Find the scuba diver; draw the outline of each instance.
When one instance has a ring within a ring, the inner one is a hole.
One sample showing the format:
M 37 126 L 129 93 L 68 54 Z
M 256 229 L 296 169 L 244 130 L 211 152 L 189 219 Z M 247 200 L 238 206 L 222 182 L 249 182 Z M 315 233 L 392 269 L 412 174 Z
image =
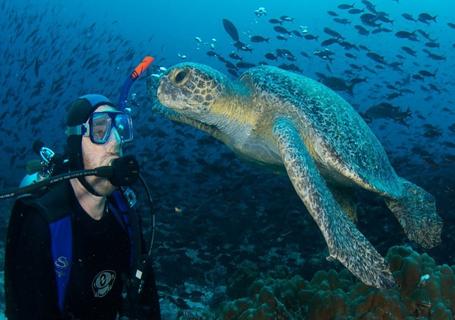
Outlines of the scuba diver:
M 148 252 L 142 233 L 140 216 L 135 209 L 136 198 L 129 186 L 139 178 L 144 185 L 151 202 L 150 192 L 139 173 L 136 159 L 123 155 L 123 145 L 133 140 L 132 118 L 125 106 L 127 93 L 133 81 L 129 81 L 118 105 L 113 104 L 108 98 L 99 94 L 89 94 L 81 96 L 70 105 L 66 121 L 67 144 L 65 157 L 52 156 L 47 162 L 52 163 L 53 175 L 26 187 L 25 195 L 17 198 L 13 206 L 8 228 L 5 258 L 5 281 L 6 315 L 9 320 L 22 319 L 161 319 L 159 301 L 152 264 L 151 253 L 152 238 Z

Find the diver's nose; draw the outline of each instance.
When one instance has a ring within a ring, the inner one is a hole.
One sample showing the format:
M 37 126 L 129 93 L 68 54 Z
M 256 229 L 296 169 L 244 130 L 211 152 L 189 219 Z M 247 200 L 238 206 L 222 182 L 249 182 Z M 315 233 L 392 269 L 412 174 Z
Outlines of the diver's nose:
M 115 145 L 121 146 L 122 144 L 122 140 L 120 135 L 118 132 L 117 128 L 114 126 L 111 130 L 111 132 L 109 138 L 107 142 L 107 144 L 117 146 Z

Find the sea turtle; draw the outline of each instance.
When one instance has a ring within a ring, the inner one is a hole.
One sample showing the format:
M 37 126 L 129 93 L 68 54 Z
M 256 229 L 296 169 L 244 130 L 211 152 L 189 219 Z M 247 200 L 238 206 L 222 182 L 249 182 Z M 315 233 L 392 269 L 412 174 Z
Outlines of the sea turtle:
M 272 66 L 260 66 L 249 69 L 235 82 L 209 66 L 189 62 L 178 64 L 170 68 L 161 76 L 156 94 L 160 103 L 156 104 L 155 108 L 169 118 L 202 129 L 223 142 L 236 152 L 244 157 L 267 165 L 284 167 L 296 191 L 319 228 L 328 246 L 329 259 L 337 259 L 365 284 L 383 288 L 394 286 L 394 280 L 386 262 L 354 224 L 348 214 L 352 208 L 344 190 L 357 186 L 381 195 L 402 226 L 408 238 L 429 249 L 439 243 L 442 226 L 442 219 L 437 215 L 433 196 L 414 184 L 398 176 L 392 167 L 381 144 L 357 112 L 340 96 L 319 82 Z

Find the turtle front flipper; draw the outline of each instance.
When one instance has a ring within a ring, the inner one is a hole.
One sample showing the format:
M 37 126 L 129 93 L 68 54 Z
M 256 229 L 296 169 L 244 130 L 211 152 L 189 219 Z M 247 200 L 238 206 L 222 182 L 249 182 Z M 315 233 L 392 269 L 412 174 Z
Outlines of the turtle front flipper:
M 392 287 L 395 283 L 391 273 L 384 259 L 344 213 L 334 198 L 321 175 L 294 125 L 291 120 L 280 118 L 275 121 L 273 128 L 273 133 L 281 156 L 289 177 L 296 191 L 321 231 L 328 246 L 330 257 L 338 260 L 365 284 L 381 288 Z

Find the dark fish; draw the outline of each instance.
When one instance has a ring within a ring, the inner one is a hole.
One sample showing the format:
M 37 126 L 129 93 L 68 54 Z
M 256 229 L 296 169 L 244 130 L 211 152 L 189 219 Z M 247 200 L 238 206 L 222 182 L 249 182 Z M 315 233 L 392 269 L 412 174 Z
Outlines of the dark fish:
M 319 37 L 314 35 L 309 34 L 305 34 L 304 37 L 305 39 L 310 40 L 318 40 Z
M 434 77 L 436 76 L 436 72 L 432 73 L 426 70 L 421 70 L 418 72 L 421 76 L 426 77 Z
M 441 136 L 442 134 L 442 133 L 441 129 L 440 129 L 435 126 L 431 124 L 424 124 L 424 126 L 423 126 L 425 131 L 423 135 L 428 138 L 432 138 Z
M 416 55 L 416 51 L 415 51 L 412 49 L 408 47 L 403 46 L 402 48 L 401 46 L 401 49 L 410 55 L 415 57 Z
M 244 43 L 240 41 L 238 41 L 234 43 L 234 48 L 235 46 L 238 50 L 252 52 L 252 50 L 249 46 Z
M 333 11 L 327 11 L 327 13 L 331 16 L 335 17 L 339 15 L 335 12 Z
M 377 62 L 382 64 L 386 64 L 386 63 L 383 56 L 380 55 L 374 52 L 371 52 L 371 51 L 366 54 L 367 56 L 368 57 L 373 60 Z
M 394 63 L 389 63 L 389 68 L 390 66 L 393 70 L 400 71 L 404 71 L 400 68 L 403 64 L 403 62 L 392 62 Z
M 303 38 L 303 36 L 300 32 L 296 30 L 292 30 L 292 32 L 291 30 L 292 34 L 300 38 Z
M 313 52 L 313 55 L 317 56 L 322 59 L 331 62 L 333 61 L 332 55 L 333 57 L 334 53 L 335 52 L 330 51 L 330 50 L 326 48 L 323 50 L 317 50 Z
M 354 7 L 354 4 L 348 5 L 350 4 L 341 4 L 337 6 L 339 7 L 338 8 L 343 10 L 350 9 Z
M 34 86 L 33 87 L 34 90 L 31 93 L 32 96 L 38 96 L 41 92 L 45 85 L 45 82 L 42 80 L 38 80 Z
M 389 23 L 393 24 L 393 20 L 391 20 L 388 18 L 388 14 L 384 12 L 377 12 L 376 15 L 378 20 L 383 22 L 385 23 Z
M 425 45 L 426 46 L 430 48 L 439 48 L 440 46 L 440 44 L 436 42 L 426 42 Z
M 353 69 L 359 71 L 363 69 L 359 66 L 355 64 L 350 64 L 349 66 Z
M 450 22 L 446 24 L 451 28 L 455 29 L 455 23 L 453 23 Z
M 229 57 L 235 60 L 242 60 L 242 57 L 237 54 L 238 53 L 232 52 L 229 54 Z
M 277 39 L 282 41 L 286 41 L 289 39 L 287 37 L 280 34 L 281 35 L 277 35 L 276 38 Z
M 356 45 L 351 43 L 347 41 L 342 41 L 338 42 L 340 46 L 342 46 L 344 49 L 349 50 L 354 49 L 359 50 L 357 46 Z
M 362 26 L 358 25 L 356 25 L 355 28 L 358 32 L 360 35 L 364 35 L 365 36 L 369 35 L 370 32 Z
M 355 84 L 350 83 L 341 78 L 336 77 L 332 76 L 327 76 L 321 73 L 317 72 L 316 71 L 316 75 L 319 77 L 319 81 L 330 88 L 337 91 L 343 91 L 347 92 L 352 95 L 353 93 L 353 89 Z
M 455 162 L 455 155 L 450 154 L 446 154 L 444 157 L 444 161 L 449 162 Z
M 219 55 L 217 55 L 216 58 L 220 61 L 224 63 L 228 62 L 227 61 L 225 58 Z
M 418 21 L 423 22 L 421 23 L 429 24 L 429 21 L 437 22 L 436 21 L 437 16 L 432 16 L 427 13 L 420 13 L 418 17 Z
M 272 53 L 267 53 L 264 55 L 266 59 L 273 60 L 277 60 L 277 57 Z
M 353 8 L 349 10 L 348 9 L 348 13 L 353 14 L 358 14 L 363 12 L 364 11 L 363 9 Z
M 367 0 L 362 0 L 361 2 L 365 5 L 368 10 L 374 14 L 378 13 L 377 12 L 375 8 L 375 5 L 374 5 L 370 2 Z
M 344 39 L 344 37 L 339 33 L 338 32 L 327 27 L 325 27 L 323 31 L 327 34 L 335 38 L 340 39 Z
M 407 13 L 403 13 L 402 16 L 403 17 L 407 20 L 415 22 L 418 21 L 414 18 L 413 18 L 411 14 Z
M 391 119 L 396 122 L 407 126 L 406 119 L 412 115 L 409 108 L 405 111 L 401 111 L 401 108 L 397 106 L 393 106 L 393 105 L 387 102 L 383 102 L 381 103 L 370 107 L 363 113 L 361 113 L 362 117 L 368 122 L 370 122 L 376 119 L 382 119 L 380 118 Z
M 296 61 L 296 58 L 292 55 L 286 55 L 286 59 L 289 61 Z
M 395 33 L 395 36 L 398 38 L 407 39 L 413 41 L 418 41 L 417 37 L 414 30 L 414 32 L 401 31 L 399 31 Z
M 235 65 L 232 63 L 228 61 L 226 61 L 224 62 L 225 66 L 229 69 L 233 69 L 235 70 L 237 69 L 236 65 Z
M 254 35 L 256 36 L 251 36 L 250 39 L 251 41 L 256 43 L 265 42 L 269 42 L 269 38 L 266 38 L 259 35 Z
M 277 56 L 281 58 L 287 58 L 285 59 L 290 60 L 294 61 L 295 59 L 295 57 L 293 53 L 287 49 L 276 49 L 275 51 Z
M 354 55 L 350 53 L 345 53 L 345 56 L 351 59 L 356 59 L 358 58 Z
M 283 58 L 294 57 L 293 53 L 287 49 L 283 49 L 279 48 L 280 49 L 276 49 L 276 55 L 279 57 Z
M 291 34 L 287 29 L 281 26 L 275 26 L 273 29 L 277 32 L 283 34 Z
M 282 22 L 282 21 L 278 19 L 276 19 L 272 18 L 274 19 L 269 19 L 269 22 L 272 24 L 280 24 L 281 26 Z
M 431 59 L 439 61 L 446 60 L 446 57 L 441 55 L 435 54 L 425 49 L 421 50 L 425 52 L 426 52 L 429 58 L 431 58 Z
M 237 68 L 250 68 L 255 66 L 255 64 L 241 61 L 237 63 L 236 64 Z
M 375 29 L 370 33 L 375 34 L 382 32 L 386 32 L 387 33 L 392 32 L 392 30 L 387 28 L 381 27 Z
M 217 53 L 212 50 L 210 50 L 206 52 L 207 55 L 212 57 L 213 56 L 217 56 Z
M 387 100 L 392 100 L 402 96 L 404 94 L 400 92 L 391 92 L 393 93 L 389 94 L 386 96 Z
M 345 24 L 349 24 L 352 22 L 348 19 L 344 18 L 334 18 L 333 20 L 338 23 L 340 24 L 347 25 Z
M 363 68 L 371 73 L 376 74 L 378 73 L 376 71 L 372 69 L 367 66 L 364 66 Z
M 351 84 L 354 85 L 364 82 L 367 82 L 367 78 L 354 78 L 350 80 Z
M 236 70 L 234 69 L 228 68 L 228 72 L 235 77 L 238 77 L 238 74 Z
M 325 47 L 326 46 L 333 45 L 331 44 L 338 43 L 339 41 L 339 40 L 335 38 L 331 38 L 327 39 L 321 42 L 321 45 Z
M 431 39 L 429 34 L 423 30 L 419 29 L 418 28 L 417 32 L 427 39 L 429 41 L 436 41 Z
M 441 90 L 433 84 L 430 83 L 429 85 L 430 89 L 439 93 L 441 93 Z
M 239 35 L 237 29 L 234 24 L 230 21 L 226 19 L 223 19 L 222 22 L 223 22 L 223 26 L 225 30 L 229 35 L 235 42 L 239 42 Z
M 365 13 L 361 15 L 360 18 L 363 24 L 364 24 L 371 27 L 380 27 L 381 25 L 380 23 L 376 23 L 376 22 L 378 19 L 379 18 L 375 15 L 370 13 Z
M 305 57 L 307 58 L 311 58 L 310 57 L 306 52 L 302 51 L 301 50 L 300 54 Z
M 450 141 L 447 141 L 443 142 L 444 145 L 450 148 L 455 148 L 455 143 L 449 142 Z
M 303 72 L 297 65 L 293 64 L 280 64 L 278 67 L 285 70 L 297 72 L 301 73 Z

